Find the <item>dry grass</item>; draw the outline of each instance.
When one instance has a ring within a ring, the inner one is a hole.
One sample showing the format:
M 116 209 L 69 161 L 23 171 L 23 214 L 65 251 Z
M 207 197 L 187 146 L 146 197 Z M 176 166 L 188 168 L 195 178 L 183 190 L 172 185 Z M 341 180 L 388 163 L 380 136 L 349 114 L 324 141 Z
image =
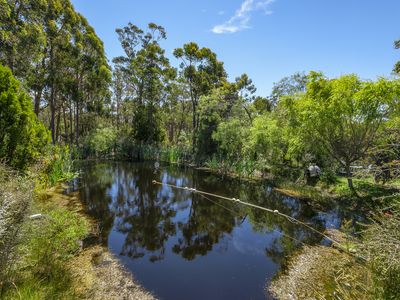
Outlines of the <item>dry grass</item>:
M 4 165 L 0 163 L 0 293 L 4 283 L 8 280 L 9 273 L 13 267 L 17 257 L 16 247 L 20 239 L 20 232 L 31 201 L 33 196 L 33 183 L 19 176 Z
M 363 299 L 372 299 L 369 295 L 368 288 L 371 281 L 371 275 L 367 268 L 362 264 L 357 262 L 353 257 L 336 249 L 320 246 L 313 247 L 304 247 L 299 254 L 291 259 L 288 266 L 288 271 L 279 275 L 268 288 L 271 293 L 278 299 Z
M 131 274 L 124 269 L 118 260 L 105 249 L 99 246 L 94 246 L 83 251 L 76 257 L 71 260 L 68 266 L 73 276 L 73 283 L 77 294 L 84 295 L 83 299 L 112 299 L 141 300 L 150 300 L 155 299 L 151 294 L 143 289 L 139 284 L 135 282 Z

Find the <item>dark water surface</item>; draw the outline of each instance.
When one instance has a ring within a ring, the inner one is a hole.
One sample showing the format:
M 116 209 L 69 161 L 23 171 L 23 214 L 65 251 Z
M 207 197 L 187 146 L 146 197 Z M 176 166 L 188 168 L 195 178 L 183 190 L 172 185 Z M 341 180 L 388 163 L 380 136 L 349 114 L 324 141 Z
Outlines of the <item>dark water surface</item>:
M 101 242 L 115 254 L 142 285 L 161 299 L 267 299 L 271 297 L 265 291 L 265 287 L 281 268 L 285 259 L 303 242 L 308 244 L 321 243 L 321 237 L 298 225 L 292 223 L 278 216 L 228 201 L 211 198 L 207 199 L 191 192 L 153 184 L 153 180 L 180 186 L 187 186 L 217 194 L 237 198 L 279 211 L 308 222 L 321 231 L 327 226 L 336 226 L 341 222 L 336 214 L 322 214 L 314 212 L 310 207 L 298 200 L 273 192 L 270 187 L 260 184 L 241 183 L 235 180 L 224 179 L 206 172 L 182 167 L 163 165 L 156 171 L 152 162 L 140 163 L 116 162 L 93 162 L 81 164 L 82 175 L 72 187 L 79 190 L 81 199 L 87 208 L 87 212 L 98 220 L 101 228 Z

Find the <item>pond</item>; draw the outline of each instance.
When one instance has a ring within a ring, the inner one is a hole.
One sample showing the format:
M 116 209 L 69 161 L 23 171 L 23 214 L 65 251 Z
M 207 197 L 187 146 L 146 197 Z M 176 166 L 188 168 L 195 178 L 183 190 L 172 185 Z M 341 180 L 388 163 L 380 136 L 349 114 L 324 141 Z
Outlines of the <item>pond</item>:
M 89 214 L 97 219 L 100 225 L 100 242 L 119 258 L 126 267 L 145 288 L 161 299 L 271 299 L 265 288 L 282 267 L 287 257 L 303 243 L 312 244 L 324 242 L 321 237 L 306 228 L 293 223 L 282 217 L 236 203 L 211 197 L 204 197 L 186 190 L 174 189 L 168 186 L 152 184 L 154 180 L 179 186 L 186 186 L 228 197 L 233 197 L 279 211 L 306 222 L 322 232 L 326 226 L 336 226 L 341 223 L 338 214 L 322 214 L 314 211 L 303 202 L 274 192 L 271 187 L 260 183 L 242 183 L 236 180 L 224 178 L 197 169 L 166 165 L 155 168 L 154 162 L 137 163 L 121 162 L 87 162 L 80 165 L 82 175 L 72 185 L 72 189 L 80 191 L 79 195 Z

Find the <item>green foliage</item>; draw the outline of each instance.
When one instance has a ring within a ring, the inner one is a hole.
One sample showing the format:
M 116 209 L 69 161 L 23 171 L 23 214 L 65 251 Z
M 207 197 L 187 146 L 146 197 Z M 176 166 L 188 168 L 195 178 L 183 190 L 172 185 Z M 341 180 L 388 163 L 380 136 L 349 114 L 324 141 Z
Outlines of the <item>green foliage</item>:
M 55 146 L 51 148 L 51 153 L 48 154 L 48 157 L 45 161 L 45 170 L 43 174 L 42 182 L 46 185 L 53 186 L 60 182 L 70 181 L 78 175 L 74 170 L 72 157 L 71 152 L 68 146 L 60 147 L 62 146 Z
M 399 299 L 400 295 L 400 254 L 399 250 L 400 240 L 400 223 L 399 219 L 400 213 L 400 198 L 396 198 L 394 203 L 386 213 L 376 214 L 373 220 L 373 224 L 368 226 L 363 235 L 363 250 L 365 254 L 370 260 L 370 264 L 373 270 L 374 278 L 374 282 L 373 291 L 376 299 Z
M 400 61 L 398 61 L 395 65 L 393 71 L 398 74 L 400 74 Z M 395 50 L 396 49 L 400 49 L 400 40 L 396 40 L 394 43 Z
M 208 155 L 210 151 L 203 153 L 208 147 L 201 148 L 204 146 L 210 141 L 213 129 L 207 128 L 203 134 L 206 134 L 206 144 L 200 145 L 200 151 L 199 148 L 198 142 L 202 143 L 203 137 L 201 133 L 199 133 L 200 125 L 200 114 L 198 110 L 199 103 L 202 96 L 210 95 L 213 90 L 221 87 L 226 81 L 227 76 L 222 62 L 218 61 L 217 55 L 208 48 L 200 48 L 194 41 L 186 44 L 181 48 L 174 49 L 174 55 L 176 58 L 181 60 L 180 69 L 180 79 L 186 84 L 191 103 L 192 123 L 192 147 L 193 153 L 197 152 L 197 156 L 201 156 Z
M 25 168 L 42 154 L 44 149 L 49 142 L 49 136 L 47 131 L 41 122 L 37 118 L 33 112 L 32 107 L 31 100 L 26 93 L 22 90 L 18 81 L 13 76 L 9 69 L 0 65 L 0 159 L 6 160 L 9 165 L 21 169 Z
M 327 169 L 323 171 L 320 177 L 321 182 L 328 186 L 333 184 L 337 183 L 337 177 L 334 171 L 331 170 L 333 169 Z
M 8 281 L 16 262 L 19 258 L 17 247 L 21 239 L 21 230 L 27 212 L 33 198 L 33 182 L 25 177 L 20 176 L 14 171 L 2 163 L 0 163 L 0 299 L 3 285 Z
M 165 130 L 163 129 L 159 115 L 158 109 L 152 105 L 147 105 L 138 107 L 134 114 L 133 127 L 133 137 L 137 143 L 152 144 L 160 144 L 164 140 L 165 136 Z
M 46 217 L 41 219 L 28 221 L 25 225 L 24 239 L 19 248 L 21 260 L 18 262 L 18 266 L 15 270 L 13 276 L 13 285 L 6 286 L 2 298 L 7 299 L 69 299 L 77 297 L 72 288 L 72 275 L 66 266 L 67 261 L 80 250 L 79 241 L 87 235 L 88 231 L 88 224 L 85 219 L 66 209 L 53 207 L 42 211 Z
M 34 98 L 34 110 L 37 116 L 43 117 L 51 131 L 53 142 L 57 142 L 62 139 L 70 144 L 79 142 L 80 132 L 90 129 L 90 124 L 80 124 L 81 115 L 92 114 L 102 114 L 110 93 L 108 87 L 111 77 L 110 71 L 102 42 L 84 17 L 75 11 L 73 6 L 69 0 L 24 0 L 20 1 L 6 0 L 0 2 L 0 63 L 8 66 L 28 91 Z M 64 117 L 64 122 L 60 122 L 61 113 Z M 68 113 L 70 118 L 65 118 Z
M 265 114 L 255 119 L 252 127 L 250 130 L 250 140 L 248 150 L 253 157 L 258 160 L 262 170 L 270 172 L 273 174 L 279 174 L 285 171 L 284 166 L 290 164 L 290 158 L 288 157 L 289 143 L 287 132 L 285 127 L 279 125 L 278 121 L 274 119 L 271 114 Z
M 165 56 L 165 51 L 160 46 L 159 41 L 166 39 L 166 33 L 164 28 L 153 23 L 148 24 L 148 31 L 146 32 L 131 23 L 126 26 L 116 30 L 123 49 L 124 47 L 125 55 L 112 59 L 116 66 L 116 73 L 122 75 L 115 78 L 117 80 L 114 85 L 118 94 L 118 100 L 120 103 L 123 92 L 120 86 L 125 85 L 129 87 L 126 97 L 133 102 L 131 119 L 133 119 L 133 136 L 137 143 L 154 144 L 160 143 L 164 139 L 165 135 L 160 122 L 160 106 L 166 92 L 168 91 L 170 82 L 175 78 L 176 74 L 175 69 L 171 68 L 168 60 Z
M 62 208 L 56 208 L 45 212 L 46 216 L 44 219 L 33 221 L 28 230 L 29 239 L 27 245 L 23 247 L 26 252 L 26 258 L 29 263 L 33 263 L 43 269 L 44 274 L 51 271 L 49 263 L 61 262 L 71 258 L 74 253 L 79 250 L 80 246 L 78 242 L 88 234 L 88 224 L 85 219 L 66 209 Z
M 309 81 L 306 92 L 298 97 L 288 98 L 286 102 L 287 109 L 292 111 L 291 115 L 296 117 L 292 127 L 301 128 L 295 132 L 309 143 L 314 143 L 345 168 L 349 179 L 349 186 L 352 186 L 350 168 L 350 164 L 365 156 L 366 152 L 371 146 L 384 120 L 390 116 L 400 91 L 398 82 L 384 79 L 380 79 L 376 82 L 362 81 L 355 75 L 349 75 L 330 80 L 325 78 L 322 74 L 312 72 L 309 76 Z
M 95 129 L 93 129 L 86 139 L 85 144 L 85 156 L 104 157 L 108 155 L 112 154 L 116 146 L 116 142 L 118 132 L 116 128 L 112 125 L 107 125 L 99 123 Z
M 271 99 L 273 104 L 276 105 L 278 104 L 280 99 L 285 96 L 293 96 L 297 94 L 305 93 L 308 80 L 307 75 L 303 73 L 298 72 L 290 76 L 282 78 L 279 82 L 275 83 L 274 84 L 271 94 Z
M 225 122 L 221 122 L 218 126 L 216 131 L 212 134 L 212 138 L 218 143 L 218 149 L 228 160 L 232 160 L 236 161 L 241 160 L 243 154 L 244 148 L 247 142 L 248 138 L 248 127 L 244 126 L 242 121 L 238 119 L 232 119 Z

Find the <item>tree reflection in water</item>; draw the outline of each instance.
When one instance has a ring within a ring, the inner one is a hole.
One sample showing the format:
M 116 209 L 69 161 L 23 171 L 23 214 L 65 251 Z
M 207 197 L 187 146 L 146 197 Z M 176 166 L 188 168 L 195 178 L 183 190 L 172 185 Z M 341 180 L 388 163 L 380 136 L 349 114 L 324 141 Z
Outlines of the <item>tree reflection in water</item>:
M 82 165 L 83 175 L 79 183 L 81 199 L 86 204 L 88 212 L 100 221 L 102 232 L 102 239 L 106 245 L 107 237 L 112 229 L 125 236 L 119 254 L 135 259 L 146 257 L 152 262 L 165 259 L 167 243 L 169 239 L 173 240 L 169 250 L 187 260 L 192 260 L 199 256 L 204 256 L 217 246 L 226 252 L 227 243 L 223 241 L 246 220 L 250 224 L 253 231 L 270 237 L 265 247 L 265 255 L 271 258 L 278 263 L 301 243 L 317 243 L 322 239 L 310 231 L 281 217 L 266 212 L 217 199 L 208 200 L 198 195 L 182 190 L 174 190 L 169 187 L 152 184 L 153 179 L 180 186 L 188 186 L 214 193 L 231 197 L 238 197 L 242 200 L 247 201 L 285 213 L 305 221 L 313 221 L 316 228 L 323 230 L 323 223 L 308 206 L 295 199 L 282 196 L 273 192 L 270 188 L 260 184 L 244 184 L 234 180 L 221 180 L 216 176 L 192 169 L 187 169 L 170 166 L 165 166 L 155 173 L 152 162 L 136 164 L 108 162 Z

